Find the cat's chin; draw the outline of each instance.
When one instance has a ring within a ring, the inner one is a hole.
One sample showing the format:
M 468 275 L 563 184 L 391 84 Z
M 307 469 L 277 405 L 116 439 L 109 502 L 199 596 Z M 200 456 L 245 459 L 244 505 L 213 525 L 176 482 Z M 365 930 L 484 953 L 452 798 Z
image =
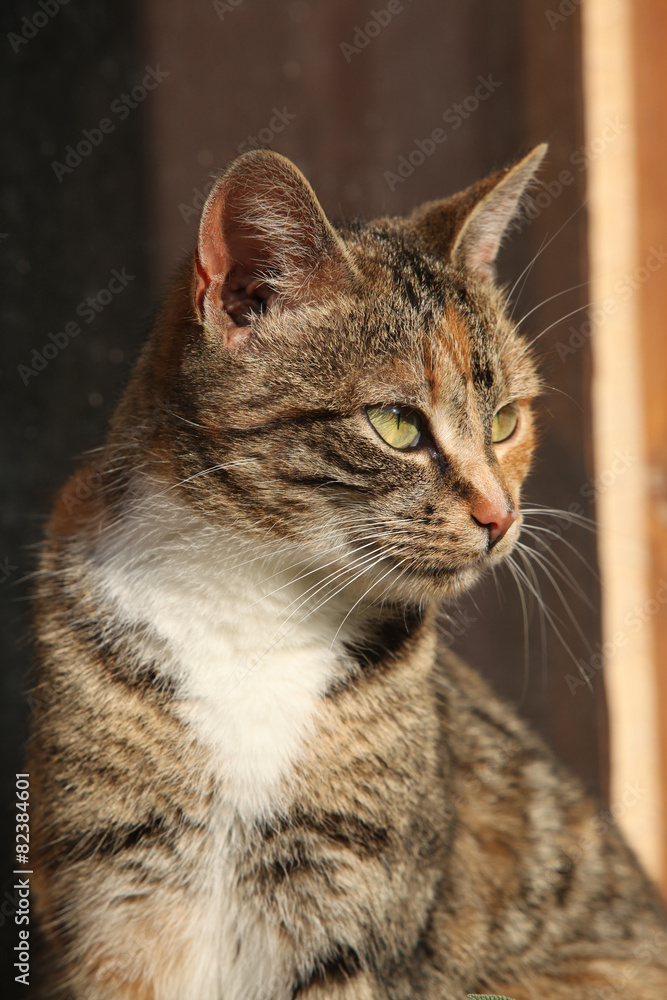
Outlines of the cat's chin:
M 466 566 L 457 569 L 443 578 L 428 596 L 437 600 L 443 600 L 457 598 L 474 587 L 489 568 L 489 562 L 485 559 L 483 563 L 479 562 Z
M 489 571 L 498 567 L 507 559 L 514 547 L 518 533 L 513 540 L 503 540 L 502 548 L 493 549 L 491 552 L 456 570 L 447 584 L 443 596 L 459 596 L 469 590 L 479 582 Z
M 431 601 L 439 601 L 457 598 L 472 588 L 491 566 L 491 562 L 486 558 L 457 568 L 445 567 L 431 567 L 421 572 L 414 571 L 409 574 L 396 573 L 396 579 L 389 582 L 385 578 L 380 586 L 362 586 L 363 598 L 371 605 L 380 602 L 390 604 L 420 604 Z
M 506 546 L 503 551 L 493 552 L 474 559 L 457 567 L 433 566 L 421 571 L 414 571 L 403 576 L 390 586 L 383 587 L 384 595 L 387 599 L 401 602 L 416 603 L 432 600 L 444 600 L 458 598 L 470 590 L 492 569 L 500 565 L 510 553 L 513 547 L 512 543 Z

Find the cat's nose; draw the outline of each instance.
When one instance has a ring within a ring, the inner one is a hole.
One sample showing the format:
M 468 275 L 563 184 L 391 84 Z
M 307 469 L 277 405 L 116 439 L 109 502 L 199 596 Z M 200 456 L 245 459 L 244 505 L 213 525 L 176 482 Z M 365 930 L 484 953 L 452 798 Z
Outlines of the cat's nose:
M 488 529 L 489 537 L 489 548 L 493 547 L 507 532 L 518 517 L 518 512 L 513 507 L 509 507 L 504 499 L 499 500 L 492 500 L 485 497 L 478 497 L 471 506 L 471 516 L 479 525 Z

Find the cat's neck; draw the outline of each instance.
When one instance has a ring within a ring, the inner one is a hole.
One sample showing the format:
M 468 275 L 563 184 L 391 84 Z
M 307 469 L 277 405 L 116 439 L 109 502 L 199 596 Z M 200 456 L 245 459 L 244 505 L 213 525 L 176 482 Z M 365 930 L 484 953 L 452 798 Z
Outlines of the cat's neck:
M 344 588 L 345 570 L 329 558 L 309 556 L 296 543 L 249 539 L 187 508 L 173 491 L 135 480 L 132 499 L 120 507 L 114 523 L 96 540 L 93 561 L 97 586 L 123 627 L 144 637 L 146 659 L 152 658 L 177 686 L 181 716 L 211 751 L 238 810 L 251 816 L 272 810 L 280 783 L 316 729 L 319 702 L 355 668 L 349 650 L 379 623 L 383 611 Z
M 135 476 L 123 502 L 117 505 L 111 523 L 94 539 L 94 564 L 103 567 L 110 588 L 120 585 L 132 592 L 143 607 L 153 591 L 160 592 L 163 601 L 173 591 L 187 597 L 191 606 L 207 606 L 211 624 L 242 625 L 272 622 L 275 644 L 297 642 L 301 628 L 316 629 L 332 646 L 339 636 L 349 642 L 364 634 L 368 625 L 396 613 L 377 603 L 375 590 L 366 595 L 358 573 L 349 570 L 349 558 L 339 543 L 321 551 L 310 550 L 299 538 L 275 537 L 260 530 L 251 536 L 185 505 L 176 492 L 146 477 Z M 257 635 L 250 636 L 250 643 L 257 652 Z

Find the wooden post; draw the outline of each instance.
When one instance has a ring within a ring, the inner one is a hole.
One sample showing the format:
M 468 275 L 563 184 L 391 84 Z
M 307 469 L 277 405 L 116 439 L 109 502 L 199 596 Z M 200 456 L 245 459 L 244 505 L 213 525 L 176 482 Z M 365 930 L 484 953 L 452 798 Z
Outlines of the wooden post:
M 650 592 L 655 602 L 653 620 L 662 785 L 663 821 L 667 821 L 667 331 L 667 185 L 665 178 L 667 159 L 667 107 L 664 96 L 667 85 L 667 69 L 664 64 L 664 47 L 667 40 L 667 7 L 652 0 L 636 0 L 632 5 L 634 19 L 635 111 L 637 120 L 638 226 L 639 244 L 654 270 L 644 274 L 638 293 L 643 383 L 644 415 L 648 469 L 648 530 L 650 546 Z M 661 836 L 663 885 L 667 896 L 667 830 L 663 827 Z
M 665 879 L 663 771 L 660 746 L 659 678 L 656 664 L 658 623 L 665 613 L 656 582 L 660 573 L 652 550 L 652 526 L 656 520 L 648 484 L 648 459 L 655 461 L 655 435 L 661 430 L 664 461 L 665 398 L 652 397 L 662 377 L 651 344 L 663 335 L 665 308 L 664 278 L 656 277 L 656 251 L 647 235 L 651 230 L 645 182 L 650 157 L 648 151 L 660 126 L 652 119 L 649 133 L 640 110 L 640 93 L 659 83 L 648 75 L 661 73 L 660 59 L 634 47 L 634 8 L 649 7 L 626 0 L 588 0 L 582 7 L 585 109 L 588 162 L 589 239 L 592 315 L 594 436 L 599 528 L 599 555 L 603 588 L 603 637 L 611 742 L 611 808 L 648 872 L 658 881 Z M 659 44 L 645 11 L 635 19 L 653 43 Z M 657 92 L 653 98 L 656 108 L 662 96 Z

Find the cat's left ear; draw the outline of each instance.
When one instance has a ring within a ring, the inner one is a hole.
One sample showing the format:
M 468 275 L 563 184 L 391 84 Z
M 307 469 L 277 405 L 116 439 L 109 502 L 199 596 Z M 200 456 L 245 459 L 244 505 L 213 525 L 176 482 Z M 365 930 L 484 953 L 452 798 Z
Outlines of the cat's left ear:
M 481 279 L 492 279 L 496 276 L 495 261 L 503 239 L 512 220 L 519 210 L 522 197 L 533 179 L 547 151 L 547 144 L 543 143 L 534 148 L 527 156 L 509 168 L 498 172 L 475 184 L 446 202 L 430 203 L 417 210 L 412 221 L 422 240 L 431 245 L 432 251 L 448 259 L 460 270 L 471 272 Z
M 256 150 L 239 157 L 217 181 L 207 200 L 202 215 L 195 261 L 194 304 L 198 317 L 230 349 L 240 349 L 251 341 L 255 317 L 278 304 L 284 308 L 322 297 L 326 290 L 342 283 L 353 269 L 342 241 L 329 222 L 306 178 L 288 159 L 272 151 Z

